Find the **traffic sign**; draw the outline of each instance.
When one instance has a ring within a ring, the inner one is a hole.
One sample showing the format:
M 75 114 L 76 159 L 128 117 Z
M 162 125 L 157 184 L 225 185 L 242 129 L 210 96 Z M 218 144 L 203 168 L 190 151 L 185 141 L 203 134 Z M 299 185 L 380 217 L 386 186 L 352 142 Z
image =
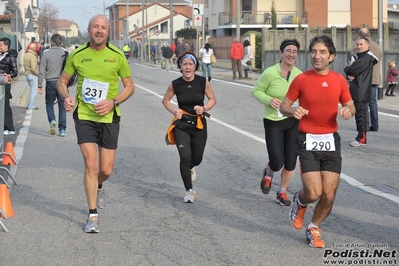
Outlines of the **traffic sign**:
M 136 34 L 135 38 L 136 38 L 137 41 L 140 41 L 141 39 L 141 35 L 140 34 Z
M 155 31 L 155 35 L 159 35 L 160 33 L 160 32 L 157 28 Z
M 202 26 L 202 15 L 195 15 L 194 18 L 194 26 Z

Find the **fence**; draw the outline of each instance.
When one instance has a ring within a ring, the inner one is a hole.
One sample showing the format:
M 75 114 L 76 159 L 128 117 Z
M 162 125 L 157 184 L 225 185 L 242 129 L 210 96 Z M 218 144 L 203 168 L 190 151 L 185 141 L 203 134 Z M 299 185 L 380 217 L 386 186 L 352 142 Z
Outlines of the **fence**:
M 281 30 L 271 30 L 267 28 L 262 28 L 262 40 L 261 55 L 254 56 L 261 56 L 262 66 L 261 68 L 264 69 L 276 63 L 280 59 L 279 50 L 279 46 L 284 39 L 293 38 L 298 40 L 301 47 L 298 55 L 297 64 L 299 68 L 305 70 L 311 68 L 309 52 L 308 54 L 310 41 L 314 36 L 321 35 L 326 35 L 332 38 L 337 50 L 337 54 L 331 66 L 332 70 L 342 73 L 344 68 L 348 63 L 349 54 L 353 50 L 355 42 L 357 38 L 359 29 L 348 26 L 344 28 L 338 28 L 334 27 L 328 28 L 305 28 L 301 29 L 297 28 L 290 30 L 285 29 Z M 399 30 L 391 28 L 390 29 L 388 23 L 383 23 L 383 58 L 382 62 L 383 68 L 383 80 L 388 69 L 387 62 L 391 60 L 399 61 Z M 230 60 L 229 54 L 231 45 L 236 36 L 216 37 L 207 36 L 206 41 L 210 43 L 218 59 L 225 60 Z M 249 39 L 254 51 L 256 45 L 254 36 L 256 32 L 246 33 L 246 38 Z M 378 33 L 377 29 L 370 29 L 371 40 L 378 41 Z M 183 40 L 191 43 L 196 44 L 196 40 Z M 241 42 L 245 39 L 242 37 Z

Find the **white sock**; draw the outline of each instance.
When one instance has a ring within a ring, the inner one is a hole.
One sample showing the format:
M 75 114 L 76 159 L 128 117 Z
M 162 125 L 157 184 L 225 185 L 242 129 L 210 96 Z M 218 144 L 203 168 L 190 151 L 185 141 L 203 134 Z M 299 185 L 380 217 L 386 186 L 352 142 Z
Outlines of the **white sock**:
M 302 204 L 299 199 L 299 195 L 297 199 L 299 205 L 303 207 L 304 207 L 308 206 L 306 204 Z
M 308 230 L 309 229 L 313 227 L 313 228 L 317 228 L 319 227 L 311 222 L 308 226 Z

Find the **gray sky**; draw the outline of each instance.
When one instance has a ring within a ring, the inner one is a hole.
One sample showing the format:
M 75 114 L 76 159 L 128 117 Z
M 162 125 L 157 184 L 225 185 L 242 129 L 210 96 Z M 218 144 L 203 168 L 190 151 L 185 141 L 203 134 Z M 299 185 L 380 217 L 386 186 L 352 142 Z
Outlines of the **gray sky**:
M 59 12 L 58 17 L 60 19 L 66 19 L 75 21 L 78 25 L 81 32 L 85 32 L 87 28 L 88 24 L 90 18 L 96 14 L 103 14 L 104 6 L 104 2 L 106 7 L 107 7 L 118 1 L 116 0 L 103 0 L 105 1 L 99 0 L 45 0 L 47 1 L 57 8 Z M 104 14 L 108 15 L 107 9 Z

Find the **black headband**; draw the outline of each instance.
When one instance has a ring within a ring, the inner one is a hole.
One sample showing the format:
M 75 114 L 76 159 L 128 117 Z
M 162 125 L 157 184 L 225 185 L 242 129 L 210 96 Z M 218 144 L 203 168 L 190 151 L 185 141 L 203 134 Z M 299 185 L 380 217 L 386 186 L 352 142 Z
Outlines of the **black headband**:
M 280 50 L 281 51 L 282 51 L 289 45 L 293 45 L 297 47 L 299 50 L 298 44 L 296 42 L 292 41 L 289 41 L 281 45 Z

